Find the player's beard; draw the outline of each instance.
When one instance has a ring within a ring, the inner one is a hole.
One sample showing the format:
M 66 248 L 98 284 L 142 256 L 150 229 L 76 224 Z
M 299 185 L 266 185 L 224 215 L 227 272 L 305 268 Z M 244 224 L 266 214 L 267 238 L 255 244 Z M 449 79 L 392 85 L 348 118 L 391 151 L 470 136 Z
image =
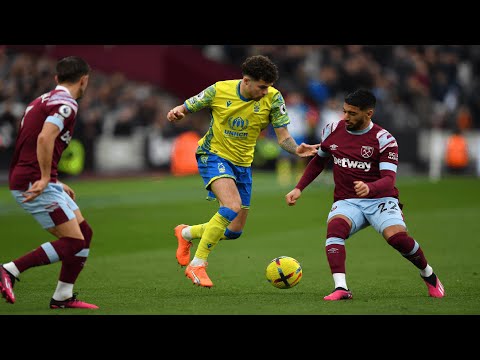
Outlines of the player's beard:
M 358 126 L 358 122 L 357 124 L 351 123 L 350 124 L 346 123 L 346 129 L 350 131 L 354 131 L 356 130 L 356 126 Z
M 366 121 L 359 121 L 355 123 L 346 124 L 346 129 L 350 131 L 357 131 L 363 129 L 365 122 Z

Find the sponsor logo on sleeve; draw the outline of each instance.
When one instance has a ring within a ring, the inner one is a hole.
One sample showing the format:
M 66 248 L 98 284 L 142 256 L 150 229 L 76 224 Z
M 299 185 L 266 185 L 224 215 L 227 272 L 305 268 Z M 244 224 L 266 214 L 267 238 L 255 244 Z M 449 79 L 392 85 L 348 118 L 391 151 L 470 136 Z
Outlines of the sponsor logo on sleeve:
M 389 152 L 388 157 L 388 159 L 396 161 L 398 161 L 398 154 L 394 152 Z

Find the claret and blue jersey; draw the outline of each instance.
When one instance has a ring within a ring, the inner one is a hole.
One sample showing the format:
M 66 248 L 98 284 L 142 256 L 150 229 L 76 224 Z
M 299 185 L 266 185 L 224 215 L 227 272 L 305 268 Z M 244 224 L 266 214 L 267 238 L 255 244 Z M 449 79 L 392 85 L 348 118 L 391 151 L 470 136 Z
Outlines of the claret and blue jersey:
M 317 154 L 322 157 L 332 157 L 334 179 L 336 184 L 334 194 L 335 201 L 342 199 L 357 198 L 353 185 L 353 181 L 362 181 L 366 183 L 371 183 L 381 178 L 380 170 L 388 170 L 396 173 L 398 162 L 398 145 L 395 139 L 389 132 L 378 125 L 371 122 L 369 127 L 360 131 L 348 131 L 345 126 L 345 120 L 328 124 L 322 132 L 321 146 Z M 395 187 L 388 189 L 376 195 L 375 198 L 386 197 L 393 197 L 398 198 L 398 189 Z

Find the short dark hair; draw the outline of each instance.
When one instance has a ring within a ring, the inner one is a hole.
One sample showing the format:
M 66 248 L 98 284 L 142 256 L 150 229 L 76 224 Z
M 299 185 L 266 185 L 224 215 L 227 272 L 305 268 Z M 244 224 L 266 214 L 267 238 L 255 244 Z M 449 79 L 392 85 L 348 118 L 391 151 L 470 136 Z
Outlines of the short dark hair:
M 57 78 L 59 83 L 75 83 L 80 80 L 81 76 L 88 75 L 90 71 L 90 67 L 86 61 L 79 57 L 75 56 L 68 56 L 58 61 L 56 67 L 56 72 Z
M 242 74 L 245 76 L 249 76 L 256 81 L 264 80 L 267 83 L 273 83 L 278 80 L 279 75 L 277 66 L 266 56 L 262 55 L 255 55 L 247 58 L 243 63 L 241 67 L 242 69 Z
M 358 89 L 353 92 L 346 95 L 344 100 L 347 104 L 358 107 L 361 111 L 372 108 L 375 108 L 376 102 L 376 98 L 374 94 L 370 90 L 364 89 Z

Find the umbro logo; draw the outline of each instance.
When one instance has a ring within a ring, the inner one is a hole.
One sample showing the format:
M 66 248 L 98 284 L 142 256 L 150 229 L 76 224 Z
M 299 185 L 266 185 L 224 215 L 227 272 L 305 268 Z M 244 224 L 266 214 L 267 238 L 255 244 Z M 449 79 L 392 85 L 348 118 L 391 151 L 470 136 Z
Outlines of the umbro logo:
M 229 107 L 232 103 L 233 102 L 229 100 L 226 102 L 226 106 Z
M 338 146 L 339 145 L 333 144 L 331 145 L 330 146 L 330 150 L 334 151 L 337 150 Z

